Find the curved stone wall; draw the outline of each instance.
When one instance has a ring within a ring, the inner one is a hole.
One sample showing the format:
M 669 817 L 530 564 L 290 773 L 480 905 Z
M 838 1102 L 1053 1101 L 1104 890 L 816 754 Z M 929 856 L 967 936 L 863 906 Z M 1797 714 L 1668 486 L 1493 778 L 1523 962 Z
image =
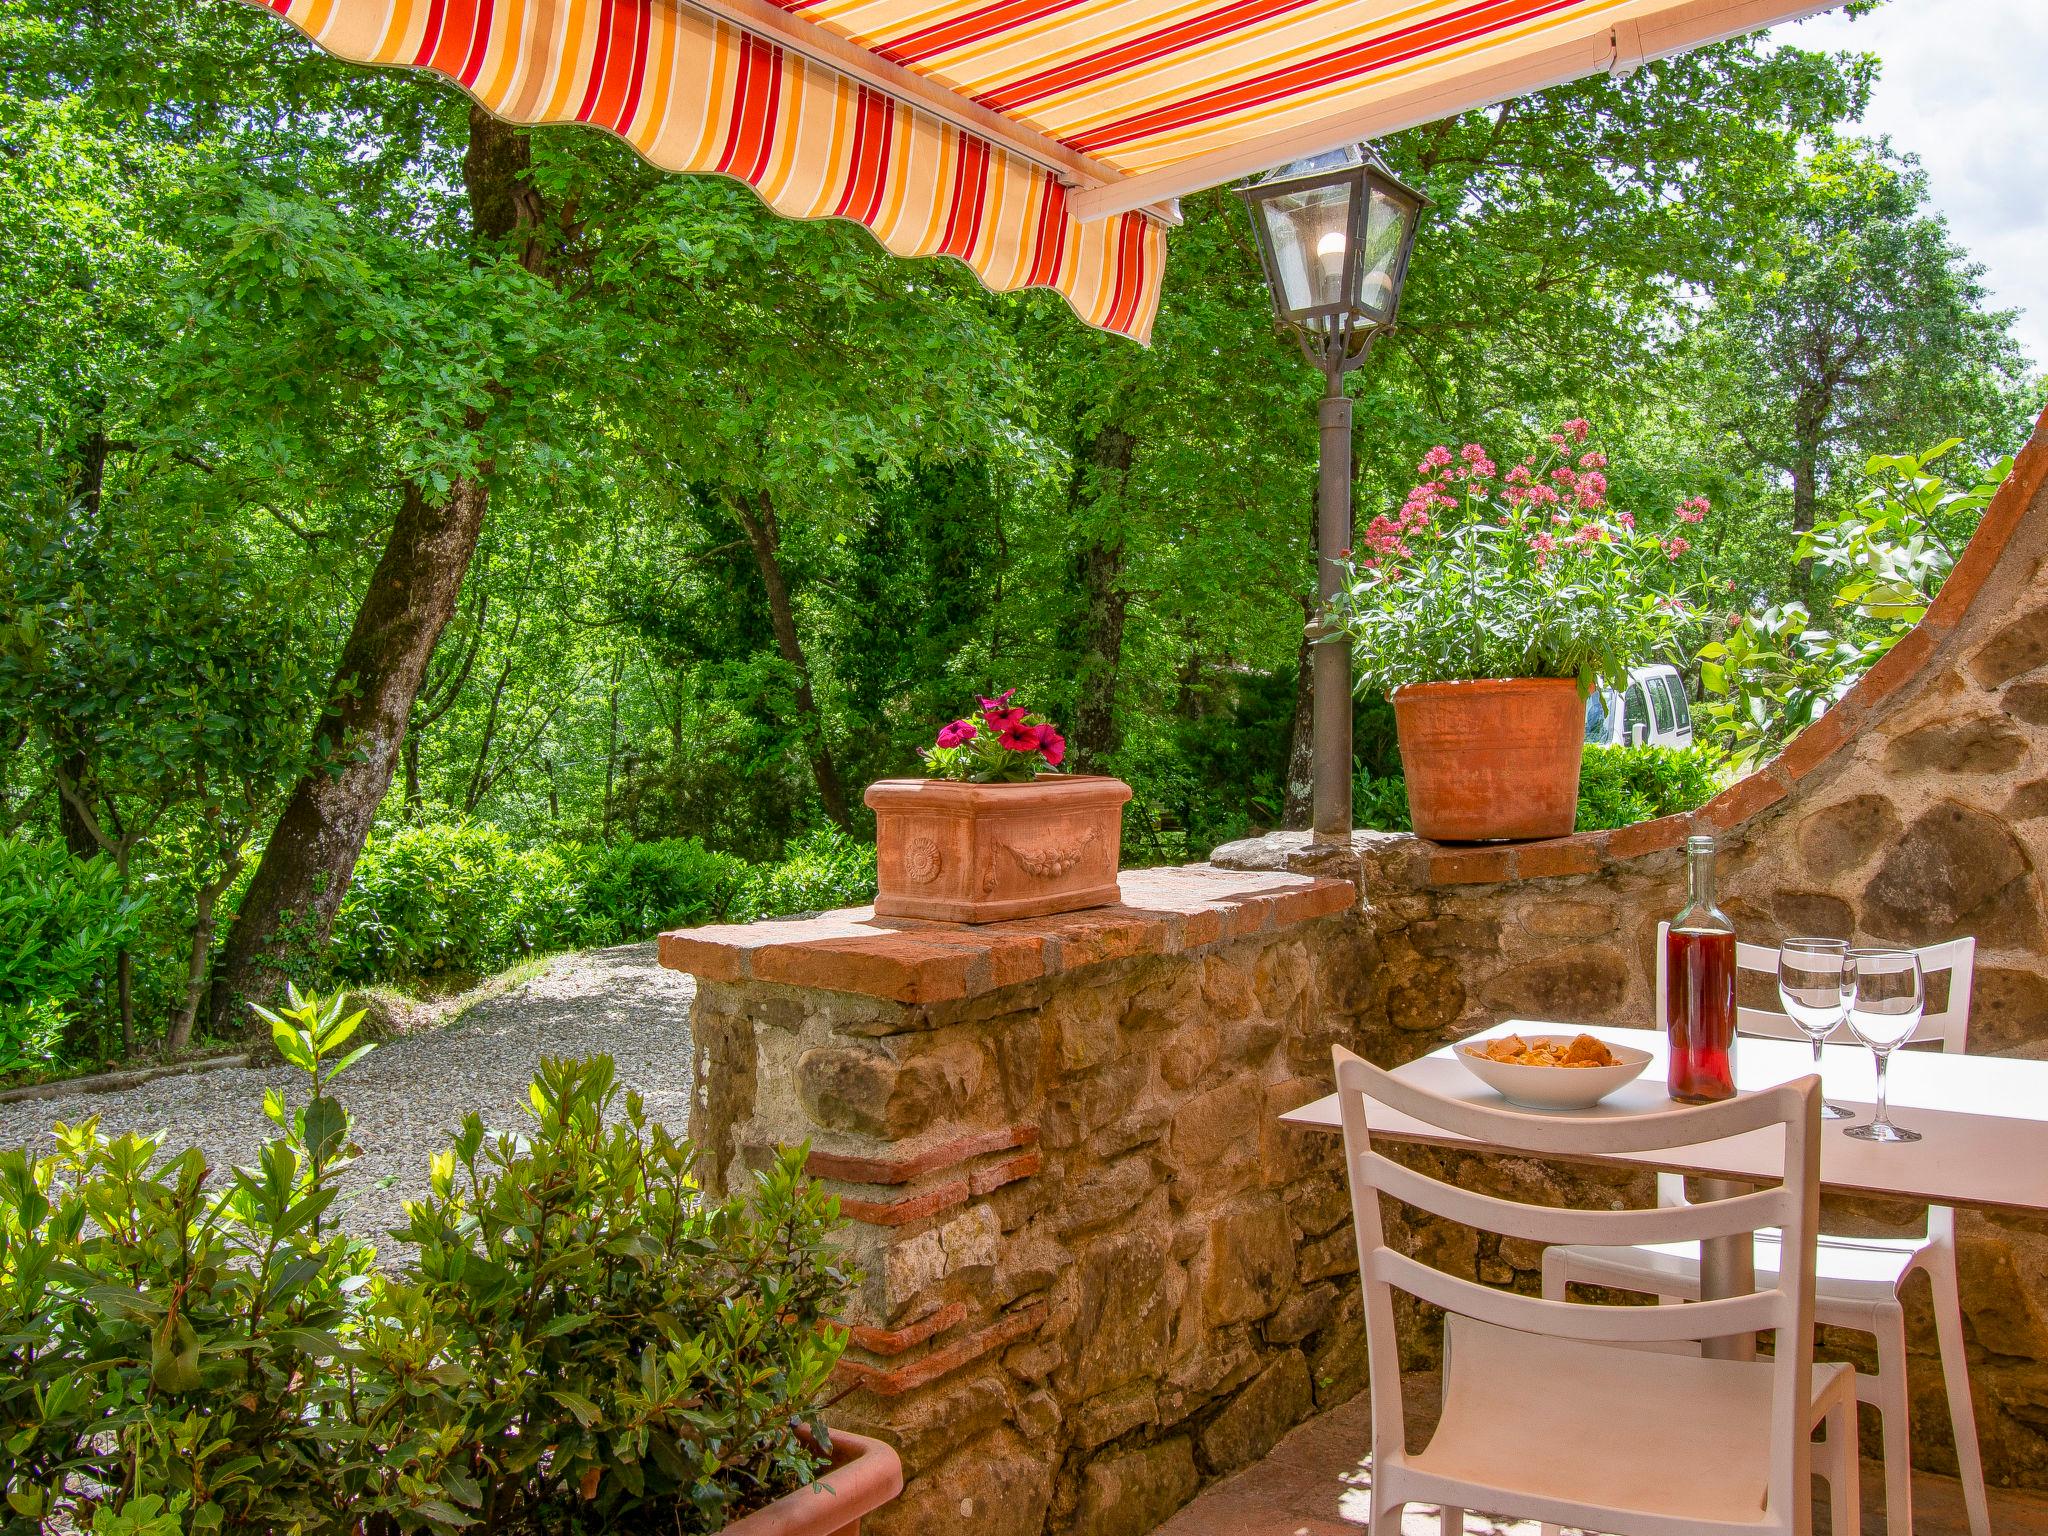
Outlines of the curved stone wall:
M 1516 1015 L 1640 1024 L 1650 1017 L 1656 924 L 1683 904 L 1682 841 L 1697 830 L 1720 834 L 1722 905 L 1755 942 L 1808 932 L 1917 945 L 1973 934 L 1979 941 L 1971 1050 L 2048 1057 L 2048 927 L 2042 878 L 2048 870 L 2048 415 L 1929 614 L 1836 709 L 1793 741 L 1781 757 L 1689 816 L 1511 848 L 1447 848 L 1408 838 L 1362 833 L 1349 854 L 1269 838 L 1217 851 L 1218 864 L 1347 873 L 1360 883 L 1368 928 L 1378 943 L 1380 1001 L 1366 1049 L 1381 1061 L 1405 1060 L 1479 1027 Z M 1960 1230 L 1963 1283 L 1985 1460 L 1993 1479 L 2048 1487 L 2048 1223 L 1965 1213 Z M 1951 1461 L 1929 1317 L 1917 1318 L 1913 1377 L 1916 1455 L 1938 1470 Z M 1535 1276 L 1510 1255 L 1473 1255 L 1486 1279 L 1533 1286 Z

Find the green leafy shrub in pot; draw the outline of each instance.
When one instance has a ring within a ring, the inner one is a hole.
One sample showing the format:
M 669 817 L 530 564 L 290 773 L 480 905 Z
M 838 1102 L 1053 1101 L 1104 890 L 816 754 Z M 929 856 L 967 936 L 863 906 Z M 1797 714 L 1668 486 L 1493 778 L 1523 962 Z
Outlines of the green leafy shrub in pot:
M 609 1059 L 545 1061 L 530 1090 L 532 1121 L 522 1134 L 491 1133 L 472 1115 L 433 1161 L 428 1196 L 407 1206 L 407 1261 L 385 1266 L 334 1222 L 340 1175 L 358 1151 L 333 1083 L 368 1047 L 346 1048 L 360 1021 L 334 1001 L 296 997 L 271 1026 L 280 1054 L 307 1076 L 301 1104 L 269 1092 L 264 1106 L 278 1131 L 253 1164 L 219 1180 L 196 1150 L 163 1159 L 157 1140 L 101 1137 L 94 1122 L 59 1130 L 54 1154 L 0 1153 L 0 1528 L 11 1536 L 56 1525 L 148 1536 L 176 1531 L 361 1536 L 400 1532 L 709 1532 L 813 1477 L 823 1465 L 819 1401 L 844 1336 L 830 1325 L 854 1280 L 835 1264 L 836 1203 L 803 1176 L 804 1149 L 779 1155 L 746 1199 L 706 1200 L 691 1177 L 692 1154 L 617 1086 Z

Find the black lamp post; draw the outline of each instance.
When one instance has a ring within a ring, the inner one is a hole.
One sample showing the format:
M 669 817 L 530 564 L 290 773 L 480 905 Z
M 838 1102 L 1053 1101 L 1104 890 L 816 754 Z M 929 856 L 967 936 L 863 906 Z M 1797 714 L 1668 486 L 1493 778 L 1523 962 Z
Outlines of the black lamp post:
M 1327 628 L 1328 606 L 1340 588 L 1339 556 L 1352 545 L 1351 466 L 1352 401 L 1343 393 L 1343 375 L 1364 362 L 1376 337 L 1393 327 L 1422 208 L 1428 200 L 1396 180 L 1371 146 L 1355 145 L 1287 165 L 1239 189 L 1247 201 L 1279 323 L 1295 332 L 1308 359 L 1323 370 L 1327 385 L 1320 411 L 1321 443 L 1317 527 L 1320 611 L 1313 629 L 1313 824 L 1315 841 L 1348 843 L 1351 832 L 1352 691 L 1349 648 L 1343 637 Z

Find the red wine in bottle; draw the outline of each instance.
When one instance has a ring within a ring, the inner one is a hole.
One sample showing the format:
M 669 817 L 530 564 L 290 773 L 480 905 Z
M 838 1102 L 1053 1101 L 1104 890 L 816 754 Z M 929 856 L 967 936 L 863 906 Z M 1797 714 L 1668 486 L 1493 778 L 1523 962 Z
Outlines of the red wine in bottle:
M 1688 841 L 1690 897 L 1686 907 L 1673 919 L 1665 941 L 1665 1023 L 1669 1045 L 1668 1086 L 1672 1098 L 1689 1103 L 1707 1103 L 1731 1098 L 1735 1092 L 1736 1004 L 1736 942 L 1732 923 L 1714 904 L 1715 839 L 1695 837 Z

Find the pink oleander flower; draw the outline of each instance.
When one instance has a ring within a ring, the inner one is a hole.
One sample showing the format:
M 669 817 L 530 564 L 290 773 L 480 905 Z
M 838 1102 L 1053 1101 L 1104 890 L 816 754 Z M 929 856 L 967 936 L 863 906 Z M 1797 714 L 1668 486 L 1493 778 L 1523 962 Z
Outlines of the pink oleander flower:
M 1553 525 L 1562 527 L 1568 525 L 1571 520 L 1567 513 L 1560 511 L 1553 514 L 1551 520 Z
M 1453 460 L 1449 448 L 1440 445 L 1431 448 L 1424 456 L 1418 468 L 1418 473 L 1425 475 L 1451 464 Z
M 1674 535 L 1664 542 L 1663 548 L 1667 558 L 1674 561 L 1690 550 L 1691 546 L 1687 540 L 1680 536 Z
M 1047 725 L 1041 729 L 1040 748 L 1048 765 L 1056 768 L 1063 762 L 1066 750 L 1066 740 L 1053 726 Z
M 1590 432 L 1590 422 L 1584 418 L 1576 418 L 1563 423 L 1560 430 L 1563 435 L 1567 436 L 1575 443 L 1584 443 Z
M 1634 531 L 1636 524 L 1632 514 L 1625 510 L 1615 513 L 1615 522 L 1626 531 Z
M 1588 452 L 1581 456 L 1578 462 L 1578 467 L 1582 470 L 1599 470 L 1608 467 L 1609 461 L 1605 454 L 1596 450 Z
M 1676 512 L 1677 517 L 1683 521 L 1696 524 L 1703 521 L 1712 508 L 1706 497 L 1694 497 L 1680 504 Z
M 939 748 L 951 748 L 959 746 L 978 735 L 977 726 L 964 719 L 957 719 L 941 728 L 938 734 L 936 743 Z
M 1557 545 L 1554 536 L 1547 532 L 1540 531 L 1530 536 L 1528 541 L 1529 547 L 1541 558 L 1555 552 Z

